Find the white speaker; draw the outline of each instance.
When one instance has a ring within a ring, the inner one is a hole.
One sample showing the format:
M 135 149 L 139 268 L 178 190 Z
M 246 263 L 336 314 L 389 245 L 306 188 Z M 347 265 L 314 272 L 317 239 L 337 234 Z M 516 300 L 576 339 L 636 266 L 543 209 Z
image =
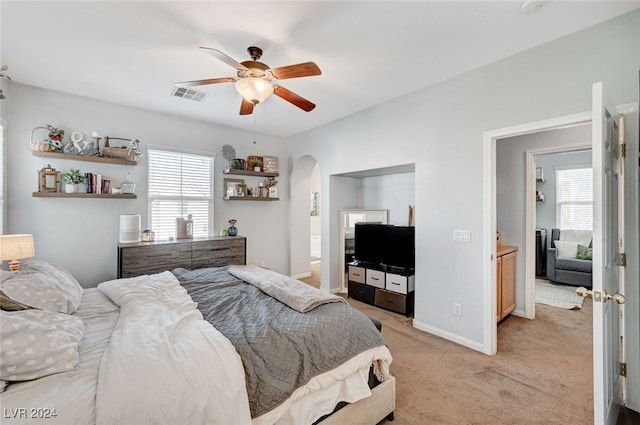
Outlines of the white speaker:
M 124 214 L 120 216 L 120 220 L 119 243 L 133 243 L 141 241 L 141 216 L 137 214 Z

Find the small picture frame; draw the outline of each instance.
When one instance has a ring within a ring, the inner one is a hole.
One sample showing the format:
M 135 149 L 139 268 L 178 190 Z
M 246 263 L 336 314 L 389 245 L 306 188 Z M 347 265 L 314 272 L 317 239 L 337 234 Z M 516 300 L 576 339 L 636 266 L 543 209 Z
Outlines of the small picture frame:
M 539 166 L 541 167 L 536 167 L 536 181 L 539 182 L 544 182 L 543 167 Z
M 234 196 L 239 196 L 238 188 L 239 184 L 244 186 L 245 181 L 242 179 L 236 179 L 224 178 L 224 198 L 227 199 Z
M 276 198 L 278 197 L 278 193 L 277 188 L 276 186 L 272 186 L 268 188 L 268 197 L 271 198 Z
M 38 171 L 39 177 L 39 192 L 59 192 L 60 182 L 60 172 L 52 168 L 46 167 Z

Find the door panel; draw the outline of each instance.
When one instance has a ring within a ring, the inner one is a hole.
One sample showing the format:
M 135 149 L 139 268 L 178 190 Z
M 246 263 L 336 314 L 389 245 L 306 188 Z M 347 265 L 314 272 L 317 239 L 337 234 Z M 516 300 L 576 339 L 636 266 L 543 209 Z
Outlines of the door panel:
M 620 283 L 623 276 L 617 263 L 618 251 L 623 230 L 623 221 L 619 222 L 620 203 L 624 198 L 624 188 L 620 186 L 623 181 L 618 153 L 618 145 L 621 140 L 617 119 L 618 115 L 612 102 L 607 98 L 602 83 L 595 83 L 592 89 L 592 109 L 594 197 L 593 264 L 593 318 L 594 380 L 594 424 L 615 424 L 621 398 L 621 383 L 619 377 L 620 341 L 620 306 L 612 300 L 608 300 L 606 295 L 620 293 Z

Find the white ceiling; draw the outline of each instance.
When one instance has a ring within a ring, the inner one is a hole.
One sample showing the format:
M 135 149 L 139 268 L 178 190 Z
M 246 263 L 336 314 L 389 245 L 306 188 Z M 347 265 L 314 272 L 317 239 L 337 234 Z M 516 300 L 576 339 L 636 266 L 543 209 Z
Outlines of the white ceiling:
M 0 4 L 1 34 L 0 64 L 8 66 L 7 74 L 16 82 L 136 107 L 284 137 L 291 136 L 596 24 L 640 7 L 640 1 L 551 1 L 534 14 L 522 15 L 519 1 L 330 2 L 326 1 L 273 2 L 188 2 L 184 1 L 138 2 L 42 2 L 2 0 Z M 256 108 L 252 116 L 239 116 L 240 98 L 232 83 L 200 87 L 209 94 L 202 103 L 171 96 L 174 82 L 236 75 L 234 69 L 202 52 L 200 46 L 218 49 L 240 62 L 249 59 L 246 49 L 250 44 L 264 48 L 262 62 L 274 67 L 310 61 L 316 62 L 323 72 L 320 76 L 283 80 L 282 85 L 317 104 L 317 108 L 308 114 L 274 95 Z

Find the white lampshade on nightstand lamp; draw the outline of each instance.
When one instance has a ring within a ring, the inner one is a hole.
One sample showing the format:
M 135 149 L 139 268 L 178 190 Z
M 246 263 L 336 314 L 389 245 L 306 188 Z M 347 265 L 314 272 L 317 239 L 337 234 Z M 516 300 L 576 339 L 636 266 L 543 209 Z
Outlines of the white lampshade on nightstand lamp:
M 11 235 L 0 235 L 0 260 L 9 261 L 9 268 L 11 272 L 16 273 L 18 272 L 19 264 L 19 260 L 26 258 L 33 257 L 35 254 L 33 235 L 29 234 L 15 234 Z

